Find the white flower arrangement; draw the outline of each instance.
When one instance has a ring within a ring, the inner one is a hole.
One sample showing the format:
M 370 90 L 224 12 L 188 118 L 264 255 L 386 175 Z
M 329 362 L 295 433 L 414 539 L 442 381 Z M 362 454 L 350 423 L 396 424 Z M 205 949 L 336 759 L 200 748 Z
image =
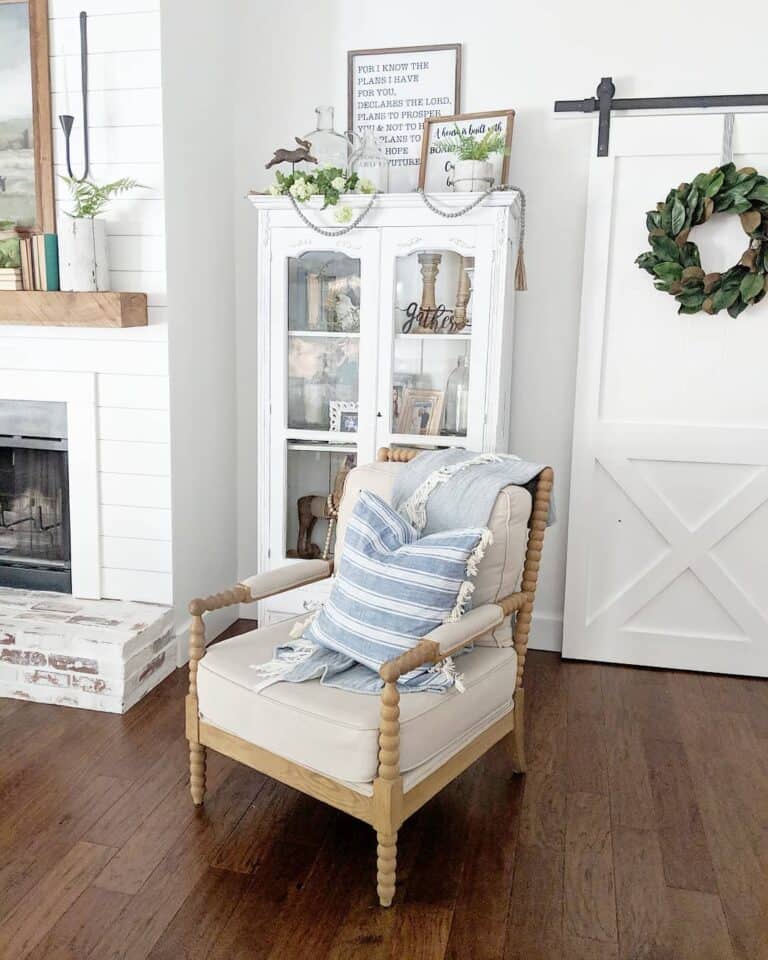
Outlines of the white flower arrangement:
M 348 204 L 337 205 L 334 215 L 335 220 L 340 223 L 348 223 L 352 220 L 353 214 L 352 208 Z
M 276 170 L 276 182 L 270 185 L 268 191 L 271 196 L 290 195 L 297 203 L 304 203 L 314 196 L 323 196 L 323 209 L 329 206 L 337 206 L 342 195 L 357 191 L 369 195 L 376 192 L 375 185 L 368 179 L 362 179 L 355 173 L 346 174 L 339 167 L 325 166 L 311 171 L 302 170 L 286 175 Z M 340 224 L 352 221 L 353 209 L 344 203 L 335 210 L 335 218 Z

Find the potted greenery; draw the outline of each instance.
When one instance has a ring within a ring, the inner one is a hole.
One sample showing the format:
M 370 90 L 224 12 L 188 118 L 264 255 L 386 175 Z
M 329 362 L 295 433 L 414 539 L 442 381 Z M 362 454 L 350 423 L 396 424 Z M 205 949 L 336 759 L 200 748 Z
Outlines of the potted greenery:
M 269 186 L 269 193 L 273 196 L 289 195 L 297 203 L 305 203 L 314 197 L 323 198 L 319 214 L 332 206 L 334 221 L 341 224 L 349 223 L 353 217 L 353 209 L 347 204 L 338 202 L 344 195 L 358 191 L 364 194 L 372 194 L 376 192 L 376 186 L 369 180 L 361 177 L 355 172 L 347 174 L 340 167 L 324 166 L 311 170 L 303 170 L 294 171 L 287 175 L 276 170 L 276 182 Z
M 106 222 L 99 217 L 113 197 L 142 186 L 132 179 L 125 178 L 100 186 L 88 180 L 82 182 L 70 177 L 62 177 L 69 187 L 73 201 L 73 207 L 59 223 L 58 239 L 59 249 L 60 289 L 67 291 L 100 291 L 109 289 L 109 269 L 106 239 Z
M 487 189 L 493 185 L 493 165 L 489 159 L 492 154 L 505 154 L 506 150 L 504 136 L 497 130 L 488 130 L 479 140 L 468 134 L 463 134 L 457 126 L 452 137 L 441 142 L 440 151 L 454 154 L 456 160 L 446 166 L 453 174 L 448 182 L 455 192 L 473 192 Z

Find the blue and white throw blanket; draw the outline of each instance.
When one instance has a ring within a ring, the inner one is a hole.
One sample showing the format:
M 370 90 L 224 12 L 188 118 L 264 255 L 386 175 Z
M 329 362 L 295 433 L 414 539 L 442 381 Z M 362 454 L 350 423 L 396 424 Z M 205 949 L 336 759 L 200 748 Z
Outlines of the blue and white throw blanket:
M 344 549 L 330 599 L 318 613 L 293 627 L 290 641 L 275 648 L 273 661 L 253 666 L 256 691 L 279 681 L 298 682 L 319 678 L 322 684 L 356 692 L 378 694 L 383 685 L 376 668 L 383 662 L 402 653 L 442 622 L 458 619 L 469 602 L 474 587 L 471 580 L 490 540 L 487 524 L 498 493 L 507 485 L 528 485 L 544 468 L 508 455 L 480 454 L 459 450 L 444 450 L 420 454 L 399 472 L 392 501 L 398 513 L 373 494 L 363 491 L 348 525 Z M 400 692 L 444 691 L 451 687 L 464 689 L 450 657 L 436 668 L 421 668 L 399 679 Z M 550 508 L 549 524 L 554 522 L 554 507 Z
M 497 496 L 504 487 L 510 485 L 527 486 L 540 474 L 545 466 L 523 460 L 513 455 L 475 452 L 457 449 L 423 452 L 407 464 L 396 478 L 393 494 L 393 507 L 421 533 L 426 534 L 456 526 L 487 526 Z M 551 498 L 548 525 L 555 522 L 554 496 Z

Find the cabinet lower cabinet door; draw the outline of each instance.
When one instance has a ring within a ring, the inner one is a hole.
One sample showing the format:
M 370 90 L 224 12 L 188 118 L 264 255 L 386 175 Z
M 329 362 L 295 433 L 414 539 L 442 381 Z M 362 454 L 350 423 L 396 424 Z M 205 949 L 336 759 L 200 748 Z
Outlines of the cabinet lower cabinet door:
M 330 591 L 330 581 L 321 588 L 319 584 L 306 588 L 301 588 L 267 599 L 260 604 L 259 615 L 259 626 L 268 626 L 286 620 L 303 616 L 308 616 L 319 608 L 326 599 Z

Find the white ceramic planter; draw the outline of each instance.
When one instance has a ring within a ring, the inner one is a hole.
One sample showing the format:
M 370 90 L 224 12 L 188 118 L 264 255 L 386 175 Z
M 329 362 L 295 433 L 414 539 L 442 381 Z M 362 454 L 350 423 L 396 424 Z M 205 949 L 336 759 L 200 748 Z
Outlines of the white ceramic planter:
M 76 218 L 64 216 L 60 217 L 58 237 L 59 255 L 60 288 L 64 291 L 104 291 L 110 289 L 106 231 L 106 224 L 104 220 L 89 218 Z
M 454 192 L 475 192 L 487 190 L 493 183 L 493 164 L 489 161 L 464 160 L 466 161 L 458 161 L 454 164 L 448 164 L 448 169 L 453 172 L 449 182 Z

